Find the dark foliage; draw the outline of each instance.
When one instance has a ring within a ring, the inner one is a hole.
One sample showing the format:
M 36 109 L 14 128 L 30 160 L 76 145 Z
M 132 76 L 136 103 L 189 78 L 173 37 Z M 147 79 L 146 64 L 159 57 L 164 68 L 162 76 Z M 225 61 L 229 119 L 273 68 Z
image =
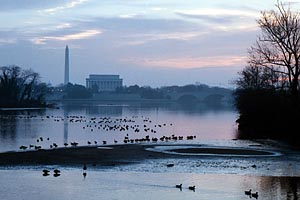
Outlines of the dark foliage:
M 17 66 L 5 66 L 0 68 L 0 107 L 36 107 L 45 106 L 45 96 L 47 92 L 47 84 L 39 82 L 39 74 L 30 70 L 24 70 Z
M 235 92 L 236 106 L 240 113 L 239 119 L 237 120 L 238 124 L 239 133 L 239 137 L 244 139 L 259 138 L 268 138 L 284 140 L 289 142 L 296 143 L 300 143 L 294 138 L 298 138 L 299 132 L 299 122 L 300 116 L 299 101 L 295 104 L 294 100 L 289 92 L 283 91 L 279 91 L 268 89 L 240 89 Z
M 92 96 L 92 92 L 85 87 L 81 85 L 75 84 L 74 85 L 70 83 L 66 86 L 65 90 L 66 96 L 66 98 L 78 99 L 91 98 Z

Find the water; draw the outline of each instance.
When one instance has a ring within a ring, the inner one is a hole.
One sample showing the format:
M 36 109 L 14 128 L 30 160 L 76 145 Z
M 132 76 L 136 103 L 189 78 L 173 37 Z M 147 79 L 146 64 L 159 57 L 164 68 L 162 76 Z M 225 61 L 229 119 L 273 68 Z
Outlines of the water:
M 87 104 L 79 105 L 70 104 L 66 105 L 62 105 L 60 109 L 49 109 L 36 111 L 32 110 L 26 111 L 10 111 L 2 112 L 0 126 L 0 151 L 6 151 L 17 150 L 22 145 L 29 146 L 30 144 L 35 145 L 40 145 L 44 148 L 49 148 L 51 144 L 55 143 L 62 147 L 64 143 L 75 141 L 82 145 L 87 145 L 87 141 L 101 143 L 104 139 L 109 144 L 113 144 L 115 140 L 122 142 L 127 133 L 132 138 L 141 138 L 146 136 L 157 137 L 176 135 L 181 135 L 185 137 L 189 135 L 196 135 L 197 139 L 207 142 L 217 140 L 227 140 L 235 138 L 235 131 L 236 127 L 235 122 L 236 116 L 236 112 L 229 108 L 215 109 L 200 106 L 188 107 L 181 107 L 180 105 L 166 104 L 161 105 L 155 104 L 148 104 L 144 105 L 138 104 L 124 104 L 120 105 L 96 104 Z M 107 131 L 99 127 L 99 121 L 105 117 L 109 117 L 113 121 L 120 118 L 135 121 L 133 122 L 117 122 L 112 124 L 119 125 L 128 125 L 130 126 L 139 125 L 140 133 L 135 133 L 133 129 L 126 131 L 111 130 Z M 144 125 L 156 131 L 156 134 L 150 132 L 152 130 L 144 131 Z M 39 137 L 43 137 L 43 142 L 40 141 Z M 49 137 L 49 141 L 45 140 Z M 148 122 L 143 121 L 148 119 Z
M 32 166 L 20 167 L 8 166 L 0 168 L 0 199 L 8 200 L 21 199 L 88 199 L 123 199 L 128 200 L 149 199 L 226 199 L 250 199 L 243 192 L 250 189 L 259 193 L 259 199 L 271 200 L 276 199 L 300 199 L 300 152 L 288 149 L 262 145 L 253 141 L 241 140 L 236 140 L 236 126 L 235 121 L 237 117 L 236 111 L 228 107 L 210 108 L 200 105 L 187 107 L 174 104 L 123 104 L 119 105 L 102 103 L 86 104 L 81 105 L 71 104 L 61 105 L 60 109 L 56 109 L 12 111 L 2 111 L 0 118 L 0 151 L 20 151 L 18 146 L 40 145 L 48 149 L 54 142 L 61 146 L 76 140 L 81 145 L 87 145 L 87 141 L 97 141 L 99 145 L 104 140 L 113 145 L 115 140 L 122 144 L 127 133 L 130 138 L 157 137 L 176 135 L 186 136 L 193 135 L 197 137 L 193 140 L 158 142 L 160 144 L 186 144 L 193 143 L 207 145 L 237 147 L 244 147 L 258 149 L 265 149 L 280 152 L 280 155 L 265 157 L 196 156 L 192 158 L 145 160 L 135 164 L 110 167 L 97 167 L 88 166 L 87 177 L 83 178 L 81 167 L 43 166 Z M 115 122 L 109 124 L 136 126 L 150 128 L 150 130 L 137 133 L 132 129 L 123 131 L 98 129 L 100 122 L 106 117 Z M 53 177 L 52 170 L 58 167 L 62 172 L 60 177 Z M 44 168 L 51 170 L 50 176 L 41 176 Z M 182 192 L 174 186 L 179 183 L 183 184 Z M 197 186 L 195 192 L 186 188 L 191 185 Z M 166 167 L 166 163 L 173 163 L 175 167 Z M 123 118 L 127 120 L 121 122 L 115 120 Z M 150 132 L 152 128 L 156 133 Z M 39 141 L 41 136 L 44 141 Z
M 87 199 L 85 200 L 100 199 L 144 199 L 149 200 L 162 199 L 169 200 L 180 199 L 227 200 L 250 199 L 243 193 L 250 188 L 255 192 L 258 191 L 259 195 L 259 199 L 269 200 L 296 199 L 299 192 L 299 178 L 295 177 L 279 177 L 251 176 L 208 174 L 178 173 L 150 173 L 128 172 L 116 172 L 94 171 L 88 172 L 86 179 L 83 178 L 80 170 L 74 169 L 65 169 L 60 177 L 55 178 L 54 176 L 43 177 L 40 172 L 32 170 L 20 170 L 16 171 L 4 170 L 0 171 L 1 178 L 0 180 L 1 188 L 0 199 L 28 199 L 37 200 L 41 199 L 48 200 L 54 199 L 59 200 L 63 199 L 68 200 Z M 182 191 L 174 186 L 179 182 L 183 184 Z M 186 188 L 194 184 L 196 188 L 194 192 Z

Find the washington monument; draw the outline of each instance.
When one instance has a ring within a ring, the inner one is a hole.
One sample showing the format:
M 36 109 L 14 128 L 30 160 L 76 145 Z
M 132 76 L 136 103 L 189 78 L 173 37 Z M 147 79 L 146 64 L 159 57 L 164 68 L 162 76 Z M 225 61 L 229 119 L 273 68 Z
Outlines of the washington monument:
M 67 85 L 69 82 L 69 50 L 68 45 L 66 45 L 65 52 L 65 68 L 64 81 L 64 85 Z

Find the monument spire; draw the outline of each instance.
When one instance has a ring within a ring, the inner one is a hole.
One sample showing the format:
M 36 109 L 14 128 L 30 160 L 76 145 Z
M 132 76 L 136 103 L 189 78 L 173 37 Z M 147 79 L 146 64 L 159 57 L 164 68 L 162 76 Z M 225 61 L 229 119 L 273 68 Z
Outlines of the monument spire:
M 68 45 L 66 45 L 65 52 L 65 68 L 64 81 L 64 85 L 67 85 L 69 82 L 69 50 Z

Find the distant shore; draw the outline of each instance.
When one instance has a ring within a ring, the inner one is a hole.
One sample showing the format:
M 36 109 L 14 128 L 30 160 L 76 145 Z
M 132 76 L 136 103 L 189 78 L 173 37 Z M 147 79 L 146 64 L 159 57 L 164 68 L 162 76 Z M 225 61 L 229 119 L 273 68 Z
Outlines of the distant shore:
M 20 151 L 14 152 L 15 151 L 0 153 L 0 166 L 25 165 L 81 165 L 84 163 L 96 166 L 112 166 L 124 164 L 131 164 L 140 162 L 147 159 L 183 158 L 186 157 L 205 156 L 209 155 L 214 156 L 272 156 L 272 152 L 254 149 L 236 148 L 228 148 L 220 147 L 220 148 L 197 145 L 159 145 L 137 144 L 125 144 L 121 145 L 90 146 L 62 148 Z M 168 153 L 161 151 L 150 151 L 147 149 L 154 149 L 159 146 L 160 147 L 170 147 L 174 146 Z

